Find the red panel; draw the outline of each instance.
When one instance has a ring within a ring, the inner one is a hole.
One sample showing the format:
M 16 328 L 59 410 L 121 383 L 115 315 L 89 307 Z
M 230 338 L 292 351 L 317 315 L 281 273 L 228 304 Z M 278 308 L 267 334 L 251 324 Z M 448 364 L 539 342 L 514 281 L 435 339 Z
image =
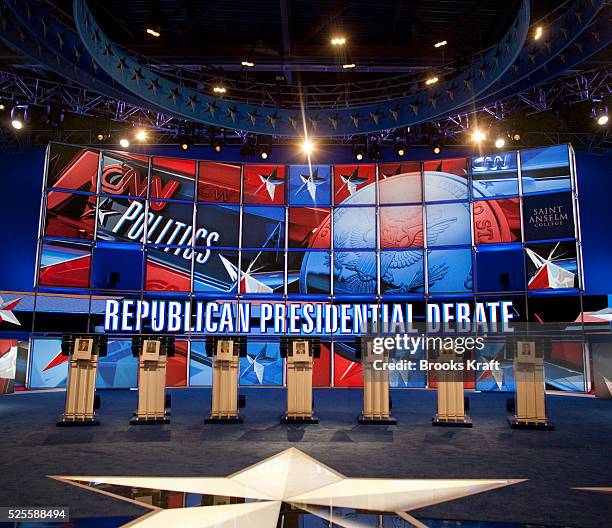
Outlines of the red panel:
M 336 165 L 333 167 L 334 177 L 334 204 L 340 204 L 351 195 L 351 190 L 350 186 L 354 185 L 355 191 L 375 182 L 376 174 L 375 175 L 376 167 L 372 164 L 364 165 Z M 369 203 L 374 204 L 374 199 Z
M 329 219 L 330 213 L 329 209 L 298 207 L 291 207 L 289 210 L 289 247 L 302 247 L 323 248 L 328 249 L 330 246 L 330 224 Z
M 380 208 L 380 226 L 381 248 L 417 248 L 424 247 L 423 214 L 423 209 L 421 205 L 415 206 L 385 206 Z
M 99 152 L 79 150 L 73 158 L 58 172 L 57 165 L 61 163 L 60 159 L 65 158 L 54 146 L 49 164 L 49 177 L 48 186 L 51 187 L 90 192 L 96 192 L 99 161 Z M 54 208 L 58 193 L 51 191 L 48 196 L 49 207 Z M 63 150 L 69 149 L 66 146 Z
M 185 387 L 187 384 L 187 355 L 188 345 L 187 341 L 175 341 L 175 357 L 168 358 L 166 376 L 166 387 Z
M 339 387 L 363 387 L 363 378 L 362 367 L 360 363 L 352 361 L 338 354 L 334 354 L 334 386 Z
M 50 191 L 48 196 L 45 231 L 45 236 L 57 236 L 82 239 L 93 239 L 96 199 L 94 196 L 90 196 L 54 191 Z
M 476 244 L 491 243 L 503 243 L 514 242 L 520 239 L 521 235 L 520 228 L 520 207 L 518 198 L 512 198 L 508 199 L 475 201 L 473 206 L 474 216 L 474 235 Z
M 71 260 L 43 268 L 41 268 L 39 278 L 39 285 L 46 286 L 55 286 L 66 287 L 85 288 L 89 288 L 90 268 L 91 257 L 88 255 L 83 257 Z
M 331 382 L 331 353 L 329 344 L 321 343 L 320 357 L 313 360 L 313 387 L 329 387 Z
M 253 165 L 249 164 L 244 166 L 244 185 L 243 189 L 244 197 L 244 203 L 257 204 L 285 204 L 285 166 L 281 165 Z
M 189 292 L 191 283 L 189 274 L 176 270 L 162 264 L 147 259 L 146 266 L 146 290 L 151 291 L 170 291 Z
M 200 162 L 199 171 L 198 194 L 198 201 L 205 202 L 236 203 L 240 203 L 240 178 L 241 170 L 240 166 L 226 163 L 208 162 Z

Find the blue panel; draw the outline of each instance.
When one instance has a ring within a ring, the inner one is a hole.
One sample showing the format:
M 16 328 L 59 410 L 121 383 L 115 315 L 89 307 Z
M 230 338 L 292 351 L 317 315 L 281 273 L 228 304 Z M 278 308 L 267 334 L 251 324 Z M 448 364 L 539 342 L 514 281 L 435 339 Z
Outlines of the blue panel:
M 68 367 L 68 357 L 61 357 L 61 339 L 32 339 L 31 353 L 30 380 L 29 384 L 31 388 L 65 388 L 67 379 Z
M 471 249 L 450 249 L 448 250 L 433 250 L 429 251 L 428 260 L 428 273 L 429 291 L 432 293 L 455 293 L 470 292 L 473 290 L 472 267 L 472 254 Z
M 247 345 L 247 358 L 240 358 L 240 377 L 239 382 L 241 386 L 281 386 L 283 383 L 284 360 L 280 357 L 280 342 L 249 341 Z
M 320 206 L 326 206 L 331 204 L 331 170 L 330 166 L 324 165 L 293 165 L 289 167 L 289 204 L 293 205 Z
M 528 194 L 542 192 L 551 192 L 571 189 L 569 158 L 568 148 L 567 145 L 558 145 L 550 147 L 521 151 L 522 186 L 524 194 Z
M 205 348 L 206 342 L 192 341 L 190 345 L 189 383 L 190 386 L 212 386 L 212 358 L 207 357 Z
M 133 388 L 138 386 L 138 358 L 133 357 L 131 347 L 131 339 L 125 339 L 121 340 L 108 340 L 107 355 L 99 358 L 98 370 L 97 374 L 96 383 L 96 388 Z
M 431 205 L 426 205 L 427 233 L 427 242 L 428 246 L 440 246 L 467 245 L 471 244 L 471 232 L 470 209 L 469 202 L 452 203 Z

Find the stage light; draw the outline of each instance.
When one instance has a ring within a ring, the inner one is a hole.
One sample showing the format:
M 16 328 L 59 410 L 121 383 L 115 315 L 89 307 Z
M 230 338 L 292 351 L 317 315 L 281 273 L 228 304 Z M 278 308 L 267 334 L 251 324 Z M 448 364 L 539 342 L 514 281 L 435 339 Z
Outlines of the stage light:
M 405 149 L 401 147 L 397 150 L 398 157 L 399 156 L 404 156 L 405 154 Z
M 344 69 L 352 69 L 356 67 L 355 63 L 345 63 L 347 64 L 343 64 L 342 67 Z
M 247 67 L 253 67 L 255 66 L 254 62 L 249 61 L 247 60 L 243 60 L 241 63 L 242 66 Z
M 213 92 L 215 93 L 222 94 L 226 93 L 227 90 L 226 89 L 223 85 L 217 85 L 213 87 Z
M 331 44 L 334 46 L 342 46 L 346 44 L 346 38 L 341 36 L 338 36 L 331 39 Z
M 193 145 L 193 139 L 189 136 L 185 135 L 181 135 L 178 139 L 179 146 L 181 150 L 186 151 L 190 149 Z
M 434 144 L 432 148 L 432 150 L 435 155 L 439 155 L 441 153 L 442 149 L 441 145 L 439 144 Z
M 215 153 L 219 153 L 222 151 L 223 147 L 222 143 L 218 140 L 215 140 L 212 146 Z
M 447 41 L 446 40 L 443 40 L 436 42 L 434 45 L 435 48 L 439 48 L 447 45 Z
M 65 114 L 62 110 L 57 108 L 52 105 L 48 105 L 46 111 L 46 123 L 53 128 L 57 128 L 63 123 L 65 118 Z
M 521 136 L 520 132 L 516 131 L 511 131 L 509 134 L 513 141 L 517 142 L 521 140 Z
M 486 139 L 486 134 L 483 130 L 476 129 L 472 134 L 472 141 L 475 143 L 480 143 Z
M 308 156 L 312 153 L 314 149 L 314 146 L 313 142 L 308 139 L 305 139 L 302 144 L 302 151 Z
M 495 141 L 495 147 L 500 149 L 504 147 L 505 145 L 505 139 L 502 137 L 498 137 Z
M 147 133 L 145 129 L 138 129 L 136 132 L 135 136 L 137 140 L 141 142 L 145 142 L 147 139 Z
M 429 78 L 425 81 L 426 86 L 427 85 L 431 85 L 437 83 L 439 79 L 437 76 L 434 76 Z
M 593 108 L 593 114 L 598 125 L 600 126 L 604 126 L 609 122 L 608 110 L 606 106 L 602 106 Z
M 152 36 L 157 38 L 160 37 L 160 31 L 157 29 L 150 27 L 146 29 L 146 33 Z
M 268 153 L 266 151 L 262 151 L 260 154 L 261 158 L 264 160 L 266 160 L 268 157 Z
M 357 161 L 362 161 L 363 159 L 363 154 L 361 152 L 357 152 L 355 156 Z
M 543 35 L 543 27 L 541 26 L 537 26 L 535 29 L 534 39 L 537 40 L 541 39 L 541 38 Z
M 6 106 L 2 103 L 0 103 L 0 111 L 2 111 L 6 110 Z
M 124 137 L 120 139 L 119 144 L 122 148 L 128 148 L 130 145 L 130 140 Z
M 27 105 L 17 105 L 12 108 L 10 116 L 11 120 L 11 124 L 13 128 L 17 130 L 21 130 L 29 120 L 29 110 Z

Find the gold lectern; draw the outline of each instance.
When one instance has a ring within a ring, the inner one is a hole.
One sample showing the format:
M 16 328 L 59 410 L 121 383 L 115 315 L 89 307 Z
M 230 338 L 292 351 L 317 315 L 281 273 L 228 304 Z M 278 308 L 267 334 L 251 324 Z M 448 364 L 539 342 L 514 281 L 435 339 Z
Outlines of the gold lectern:
M 135 337 L 132 342 L 132 354 L 138 357 L 138 400 L 137 409 L 130 421 L 131 425 L 165 424 L 170 423 L 170 399 L 165 395 L 167 359 L 173 355 L 174 349 L 174 338 L 147 338 Z
M 242 423 L 243 419 L 239 415 L 239 407 L 244 406 L 244 399 L 239 398 L 238 391 L 240 356 L 241 344 L 239 339 L 231 338 L 219 338 L 207 343 L 207 349 L 212 352 L 213 360 L 212 405 L 211 415 L 204 423 Z
M 437 353 L 436 363 L 442 367 L 436 371 L 437 389 L 437 413 L 432 418 L 432 426 L 439 426 L 466 427 L 472 427 L 472 422 L 470 418 L 466 413 L 466 399 L 464 395 L 464 370 L 458 368 L 459 365 L 464 363 L 464 356 L 461 354 L 457 354 L 451 349 L 447 350 L 442 347 Z
M 509 419 L 511 427 L 517 429 L 532 429 L 553 430 L 554 428 L 546 417 L 545 400 L 545 390 L 544 361 L 543 354 L 539 353 L 535 341 L 518 341 L 514 360 L 515 392 L 514 416 Z
M 312 379 L 313 371 L 313 357 L 318 354 L 318 342 L 302 339 L 295 339 L 280 345 L 282 350 L 285 346 L 287 361 L 287 410 L 280 422 L 285 423 L 314 424 L 319 422 L 313 414 Z
M 98 417 L 96 411 L 99 407 L 99 398 L 95 394 L 96 376 L 99 356 L 105 356 L 107 342 L 105 336 L 63 336 L 62 341 L 62 355 L 69 356 L 69 361 L 65 407 L 64 413 L 57 423 L 58 426 L 85 425 L 99 425 Z
M 389 391 L 389 369 L 383 368 L 389 361 L 389 353 L 386 349 L 383 353 L 379 354 L 373 353 L 373 346 L 371 338 L 357 343 L 356 349 L 362 356 L 362 365 L 364 385 L 363 392 L 363 411 L 358 420 L 360 424 L 385 425 L 393 425 L 397 424 L 397 420 L 391 416 L 391 403 Z

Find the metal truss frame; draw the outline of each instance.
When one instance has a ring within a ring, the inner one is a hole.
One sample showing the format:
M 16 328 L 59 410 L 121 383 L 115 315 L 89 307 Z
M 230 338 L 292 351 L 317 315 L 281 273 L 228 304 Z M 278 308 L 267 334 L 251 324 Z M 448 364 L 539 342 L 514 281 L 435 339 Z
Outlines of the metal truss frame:
M 191 129 L 190 124 L 179 118 L 157 111 L 153 111 L 102 95 L 75 85 L 33 77 L 28 73 L 0 70 L 0 100 L 7 106 L 18 103 L 41 107 L 51 105 L 76 115 L 107 119 L 109 132 L 125 130 L 126 126 L 136 125 L 145 127 L 156 133 L 155 145 L 176 144 L 176 135 L 187 127 Z M 475 123 L 501 123 L 518 115 L 529 117 L 555 108 L 562 104 L 570 106 L 587 101 L 605 100 L 612 95 L 612 71 L 607 65 L 591 70 L 562 77 L 509 98 L 466 112 L 450 115 L 431 124 L 418 126 L 407 135 L 411 144 L 427 144 L 431 139 L 432 132 L 447 145 L 465 146 L 466 131 Z M 97 129 L 89 128 L 84 120 L 79 126 L 52 129 L 47 125 L 34 123 L 28 127 L 28 132 L 15 134 L 5 129 L 0 129 L 0 152 L 28 145 L 41 145 L 53 140 L 83 144 L 94 144 Z M 576 148 L 599 152 L 609 149 L 612 145 L 607 129 L 564 132 L 540 130 L 533 126 L 525 133 L 536 143 L 572 142 Z M 226 130 L 227 143 L 243 143 L 245 132 Z M 352 135 L 327 139 L 323 143 L 330 145 L 345 145 L 351 143 Z M 376 134 L 382 143 L 392 141 L 398 130 L 391 129 Z M 276 137 L 274 144 L 284 144 L 288 140 Z M 203 125 L 196 127 L 195 142 L 199 141 L 197 130 L 203 131 Z M 201 142 L 205 141 L 205 134 L 201 134 Z

